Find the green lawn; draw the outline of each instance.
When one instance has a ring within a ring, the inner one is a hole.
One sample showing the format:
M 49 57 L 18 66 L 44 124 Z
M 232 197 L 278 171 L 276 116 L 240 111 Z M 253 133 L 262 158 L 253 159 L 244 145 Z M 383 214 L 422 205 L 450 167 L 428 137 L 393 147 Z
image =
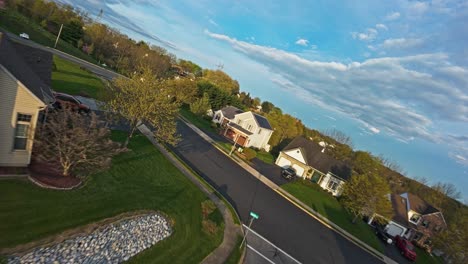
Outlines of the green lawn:
M 322 190 L 318 185 L 305 180 L 299 180 L 285 184 L 281 187 L 316 211 L 359 239 L 381 252 L 384 252 L 384 247 L 378 240 L 371 227 L 362 221 L 357 221 L 354 225 L 352 222 L 353 217 L 347 212 L 335 198 L 328 193 Z
M 238 264 L 242 255 L 243 248 L 245 248 L 245 246 L 241 248 L 239 248 L 243 238 L 242 236 L 238 236 L 236 242 L 233 252 L 232 251 L 229 257 L 226 261 L 225 264 Z
M 268 164 L 274 164 L 275 159 L 273 155 L 270 153 L 263 150 L 259 150 L 261 151 L 257 151 L 257 158 Z
M 73 63 L 56 56 L 53 57 L 54 60 L 55 68 L 52 74 L 52 87 L 55 91 L 62 92 L 74 95 L 78 95 L 95 98 L 102 98 L 105 90 L 105 87 L 101 79 L 95 76 L 94 74 L 82 69 L 77 65 Z
M 14 246 L 58 233 L 67 229 L 83 225 L 125 212 L 142 209 L 157 210 L 167 214 L 174 224 L 174 232 L 171 236 L 133 258 L 132 262 L 149 263 L 198 263 L 221 243 L 223 234 L 222 230 L 213 235 L 206 234 L 202 229 L 201 203 L 208 198 L 179 171 L 142 135 L 136 135 L 129 144 L 130 151 L 116 157 L 110 170 L 93 175 L 83 188 L 71 191 L 57 191 L 42 189 L 25 180 L 4 180 L 0 181 L 0 239 L 0 248 Z M 127 134 L 120 132 L 113 132 L 113 138 L 122 142 Z M 219 222 L 219 215 L 215 215 L 215 220 Z
M 203 130 L 208 131 L 215 133 L 216 133 L 216 131 L 214 127 L 212 127 L 213 123 L 209 120 L 203 118 L 191 112 L 188 106 L 182 106 L 180 110 L 180 114 L 191 123 Z
M 443 259 L 440 257 L 434 257 L 430 255 L 424 250 L 420 248 L 416 247 L 415 246 L 417 255 L 416 263 L 423 264 L 440 264 L 444 263 Z
M 23 32 L 27 33 L 30 37 L 31 41 L 41 44 L 45 46 L 53 47 L 55 43 L 56 36 L 45 30 L 32 20 L 13 10 L 6 9 L 4 10 L 0 10 L 0 27 L 15 34 L 19 34 Z M 58 43 L 57 48 L 58 49 L 72 55 L 90 62 L 98 65 L 97 61 L 90 56 L 82 52 L 71 44 L 64 41 L 60 39 Z

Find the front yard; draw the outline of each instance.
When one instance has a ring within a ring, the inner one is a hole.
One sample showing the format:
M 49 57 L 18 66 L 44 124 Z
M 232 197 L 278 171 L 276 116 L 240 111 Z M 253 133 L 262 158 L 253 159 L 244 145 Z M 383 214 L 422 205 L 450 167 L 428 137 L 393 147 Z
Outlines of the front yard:
M 80 226 L 125 212 L 144 209 L 161 211 L 169 216 L 174 226 L 174 233 L 167 239 L 144 251 L 129 261 L 144 263 L 198 263 L 221 243 L 223 235 L 222 223 L 216 213 L 215 222 L 221 225 L 213 235 L 203 231 L 203 218 L 201 204 L 208 198 L 183 175 L 142 135 L 136 135 L 129 144 L 131 151 L 121 154 L 113 159 L 112 167 L 108 170 L 91 176 L 82 188 L 71 191 L 58 191 L 42 189 L 25 180 L 0 180 L 0 235 L 0 248 L 10 247 L 59 233 L 65 230 Z M 122 141 L 126 138 L 124 132 L 113 132 L 113 140 Z
M 78 65 L 54 55 L 53 59 L 55 67 L 52 73 L 52 89 L 58 92 L 61 92 L 73 95 L 78 95 L 86 97 L 90 97 L 101 100 L 105 91 L 105 87 L 101 79 L 95 76 L 94 74 L 80 68 Z
M 372 228 L 362 221 L 357 221 L 354 225 L 352 222 L 353 216 L 346 211 L 338 201 L 338 200 L 323 190 L 318 185 L 308 181 L 299 179 L 293 182 L 280 186 L 285 190 L 310 207 L 342 228 L 367 244 L 381 252 L 385 252 L 383 246 L 374 233 Z

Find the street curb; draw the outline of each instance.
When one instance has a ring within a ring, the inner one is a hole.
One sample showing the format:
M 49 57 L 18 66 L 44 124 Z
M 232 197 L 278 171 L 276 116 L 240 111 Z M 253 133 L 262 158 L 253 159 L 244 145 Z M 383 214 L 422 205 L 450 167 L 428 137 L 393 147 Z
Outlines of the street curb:
M 204 139 L 211 144 L 217 149 L 230 158 L 252 175 L 261 181 L 271 189 L 280 195 L 294 205 L 324 225 L 342 236 L 354 244 L 372 255 L 388 264 L 396 264 L 398 263 L 383 254 L 352 235 L 334 223 L 303 203 L 266 177 L 246 163 L 235 156 L 229 156 L 223 149 L 218 146 L 216 142 L 200 129 L 181 116 L 180 119 L 188 126 Z
M 233 250 L 235 249 L 238 234 L 244 232 L 241 224 L 239 230 L 234 222 L 233 216 L 227 206 L 232 206 L 229 202 L 224 199 L 222 199 L 217 195 L 218 191 L 209 184 L 198 177 L 181 161 L 177 157 L 174 153 L 167 149 L 155 139 L 151 131 L 144 124 L 137 127 L 137 128 L 161 153 L 194 184 L 204 193 L 206 194 L 209 199 L 213 201 L 223 216 L 225 224 L 223 235 L 223 240 L 220 245 L 202 260 L 201 263 L 211 264 L 224 263 L 228 258 Z M 240 217 L 234 209 L 235 215 L 240 223 Z

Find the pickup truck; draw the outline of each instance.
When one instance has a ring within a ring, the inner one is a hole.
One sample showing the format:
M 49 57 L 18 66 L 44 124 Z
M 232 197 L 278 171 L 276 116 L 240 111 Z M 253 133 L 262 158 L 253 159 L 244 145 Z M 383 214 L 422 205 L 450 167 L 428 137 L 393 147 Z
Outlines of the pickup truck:
M 404 238 L 400 236 L 396 236 L 395 238 L 395 242 L 397 247 L 400 251 L 403 256 L 412 261 L 415 261 L 417 256 L 416 254 L 414 245 L 411 242 Z

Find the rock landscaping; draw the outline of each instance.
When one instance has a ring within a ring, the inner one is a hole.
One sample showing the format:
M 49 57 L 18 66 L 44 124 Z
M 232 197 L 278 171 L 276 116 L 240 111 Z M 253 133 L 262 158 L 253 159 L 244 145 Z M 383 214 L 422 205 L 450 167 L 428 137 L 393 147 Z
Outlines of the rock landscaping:
M 160 215 L 155 213 L 122 221 L 101 228 L 86 236 L 79 236 L 49 247 L 42 247 L 38 248 L 19 256 L 10 256 L 7 263 L 118 263 L 129 260 L 133 256 L 171 235 L 172 229 L 170 225 L 166 219 Z

